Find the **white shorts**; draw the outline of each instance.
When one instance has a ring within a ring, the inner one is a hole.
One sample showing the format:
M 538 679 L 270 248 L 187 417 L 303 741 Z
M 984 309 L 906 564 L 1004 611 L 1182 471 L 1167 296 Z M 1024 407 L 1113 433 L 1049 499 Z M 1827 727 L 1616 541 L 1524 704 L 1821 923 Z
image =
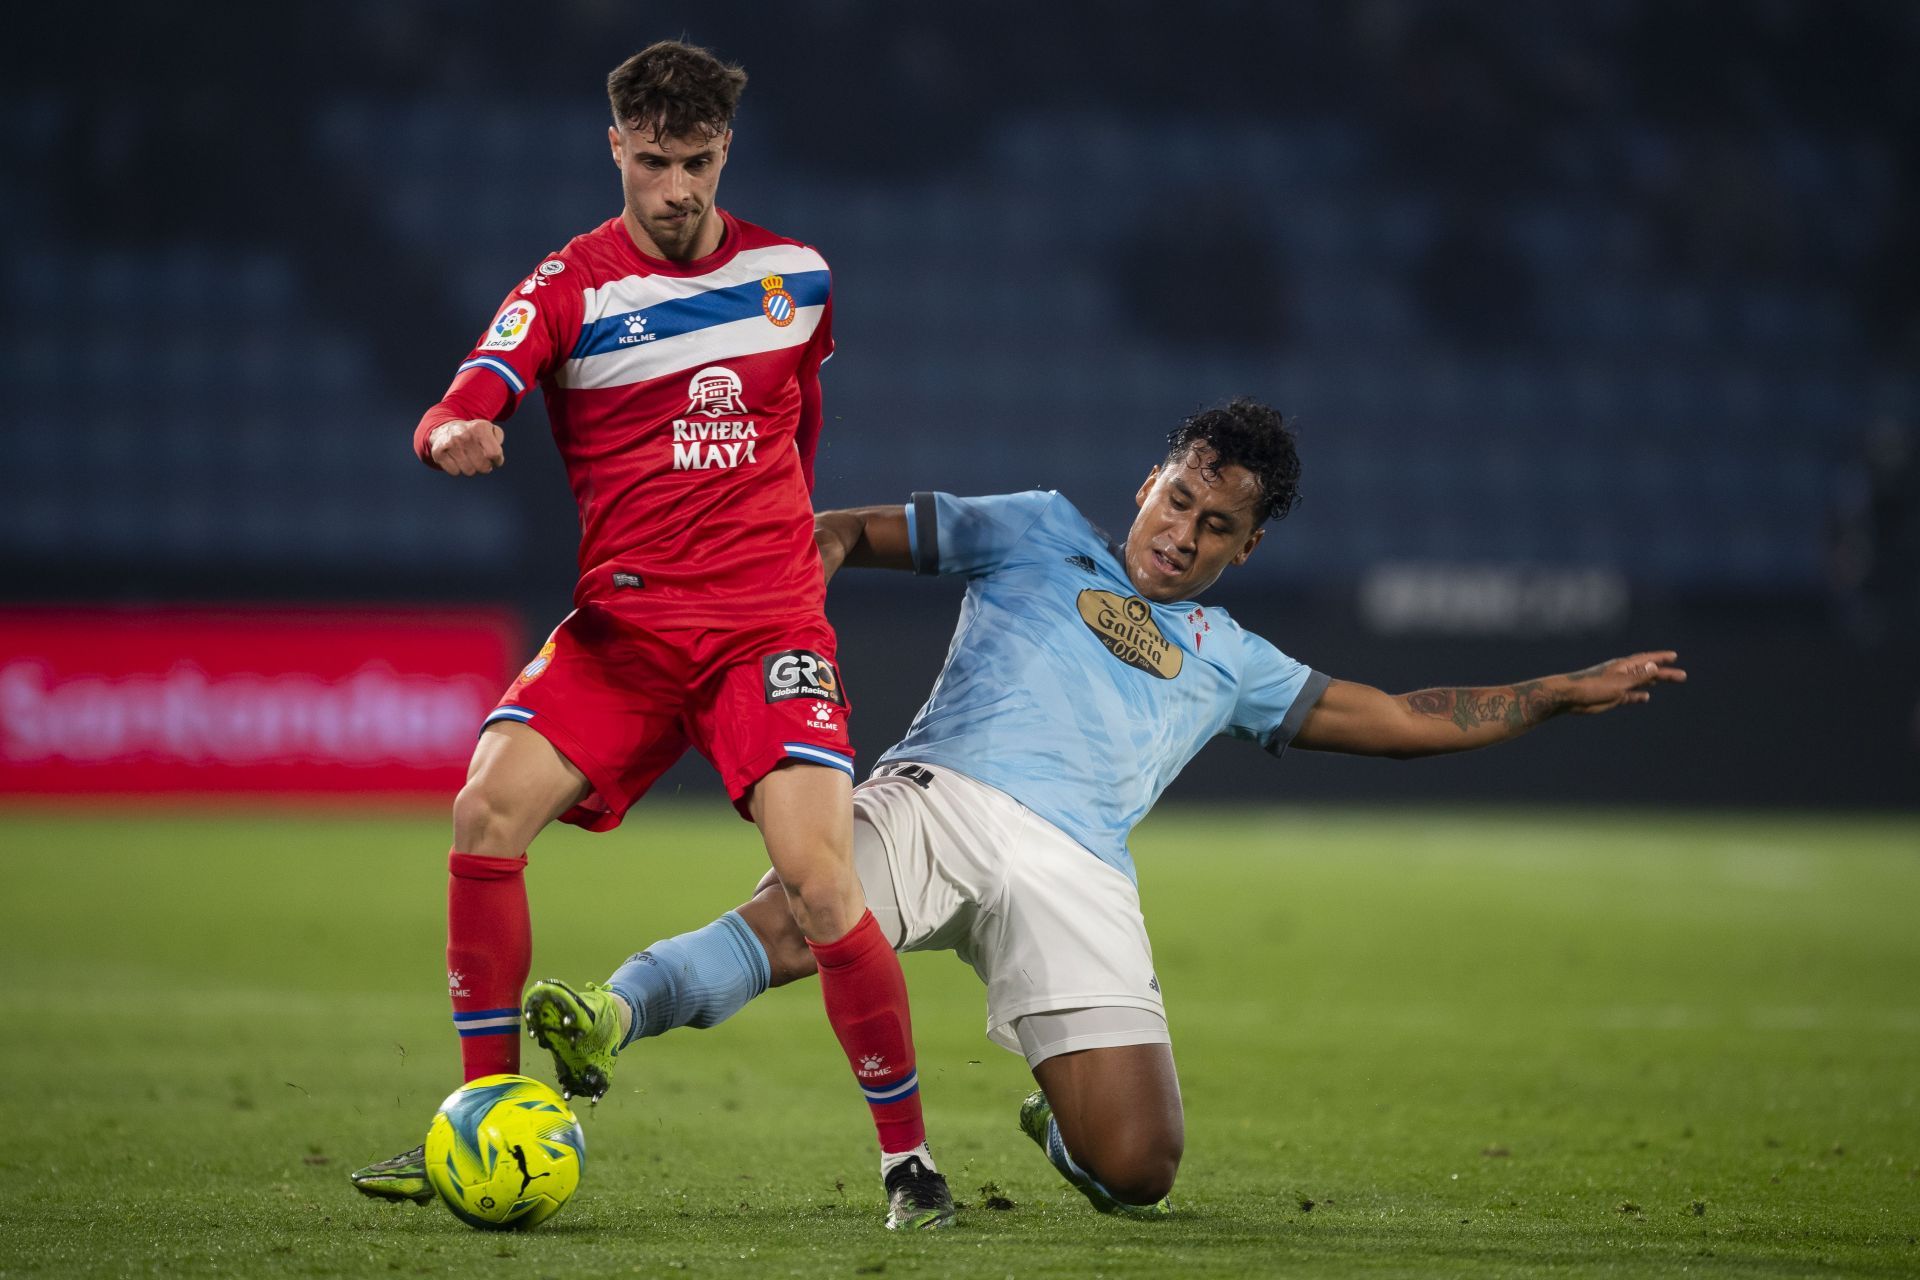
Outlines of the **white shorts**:
M 943 766 L 899 763 L 886 766 L 854 791 L 854 857 L 871 909 L 898 951 L 952 950 L 969 963 L 987 986 L 988 1038 L 1035 1063 L 1060 1053 L 1120 1045 L 1169 1042 L 1166 1020 L 1136 887 L 1130 879 L 1007 795 Z

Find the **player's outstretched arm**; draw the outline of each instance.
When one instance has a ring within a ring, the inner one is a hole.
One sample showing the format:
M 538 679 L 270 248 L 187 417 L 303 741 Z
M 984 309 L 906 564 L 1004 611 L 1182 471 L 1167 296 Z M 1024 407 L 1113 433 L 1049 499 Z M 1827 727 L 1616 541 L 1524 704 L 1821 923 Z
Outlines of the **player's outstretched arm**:
M 447 421 L 433 428 L 429 437 L 429 455 L 433 464 L 449 475 L 470 476 L 486 473 L 504 466 L 504 430 L 494 422 L 484 419 Z
M 822 559 L 824 577 L 829 580 L 841 566 L 887 568 L 909 570 L 913 567 L 904 505 L 894 505 L 828 511 L 815 514 L 815 540 Z
M 1595 714 L 1650 699 L 1655 685 L 1684 682 L 1687 673 L 1673 665 L 1677 653 L 1657 650 L 1608 661 L 1575 673 L 1549 676 L 1508 686 L 1431 688 L 1394 696 L 1365 685 L 1337 680 L 1331 682 L 1293 740 L 1294 747 L 1355 754 L 1407 758 L 1479 748 L 1517 737 L 1545 720 L 1563 714 Z

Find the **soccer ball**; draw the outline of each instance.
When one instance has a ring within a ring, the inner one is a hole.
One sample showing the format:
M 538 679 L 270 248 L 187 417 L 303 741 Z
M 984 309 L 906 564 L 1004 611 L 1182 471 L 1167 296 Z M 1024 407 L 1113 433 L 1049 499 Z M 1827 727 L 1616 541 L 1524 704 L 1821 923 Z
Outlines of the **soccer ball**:
M 584 1167 L 584 1136 L 576 1118 L 555 1091 L 539 1081 L 522 1075 L 498 1074 L 472 1080 L 449 1096 L 433 1118 L 425 1143 L 427 1179 L 453 1214 L 471 1226 L 488 1230 L 528 1229 L 555 1215 L 577 1189 Z

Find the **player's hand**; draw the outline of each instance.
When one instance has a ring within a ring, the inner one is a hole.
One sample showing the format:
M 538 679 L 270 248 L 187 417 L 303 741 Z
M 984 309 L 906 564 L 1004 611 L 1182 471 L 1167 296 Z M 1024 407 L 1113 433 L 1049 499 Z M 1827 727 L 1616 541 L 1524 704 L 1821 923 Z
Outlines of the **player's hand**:
M 1560 678 L 1565 710 L 1580 714 L 1598 714 L 1622 705 L 1649 702 L 1655 685 L 1685 682 L 1688 673 L 1672 664 L 1678 656 L 1675 651 L 1653 651 L 1608 661 Z
M 449 475 L 468 476 L 483 474 L 504 466 L 504 430 L 494 423 L 483 419 L 446 422 L 434 428 L 429 437 L 430 455 L 434 464 Z

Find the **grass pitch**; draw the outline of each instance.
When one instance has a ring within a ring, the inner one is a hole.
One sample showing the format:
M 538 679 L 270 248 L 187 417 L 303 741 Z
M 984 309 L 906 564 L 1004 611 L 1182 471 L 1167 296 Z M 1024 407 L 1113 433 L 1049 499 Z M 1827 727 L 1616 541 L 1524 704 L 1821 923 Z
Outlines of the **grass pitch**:
M 585 1118 L 590 1158 L 582 1191 L 555 1222 L 526 1235 L 478 1234 L 439 1209 L 371 1203 L 350 1191 L 346 1171 L 415 1142 L 457 1074 L 440 974 L 445 835 L 442 820 L 0 814 L 1 1275 L 993 1276 L 1916 1275 L 1920 1267 L 1920 821 L 1900 820 L 1167 809 L 1143 827 L 1135 845 L 1187 1099 L 1190 1138 L 1173 1221 L 1140 1224 L 1099 1218 L 1067 1189 L 1014 1127 L 1025 1066 L 984 1040 L 982 990 L 951 956 L 909 957 L 924 1094 L 941 1164 L 969 1209 L 955 1231 L 903 1239 L 883 1232 L 871 1128 L 809 983 L 770 994 L 723 1027 L 650 1041 L 624 1060 L 610 1097 Z M 632 949 L 732 906 L 760 873 L 754 835 L 719 805 L 646 804 L 613 836 L 550 832 L 534 848 L 535 974 L 602 977 Z

